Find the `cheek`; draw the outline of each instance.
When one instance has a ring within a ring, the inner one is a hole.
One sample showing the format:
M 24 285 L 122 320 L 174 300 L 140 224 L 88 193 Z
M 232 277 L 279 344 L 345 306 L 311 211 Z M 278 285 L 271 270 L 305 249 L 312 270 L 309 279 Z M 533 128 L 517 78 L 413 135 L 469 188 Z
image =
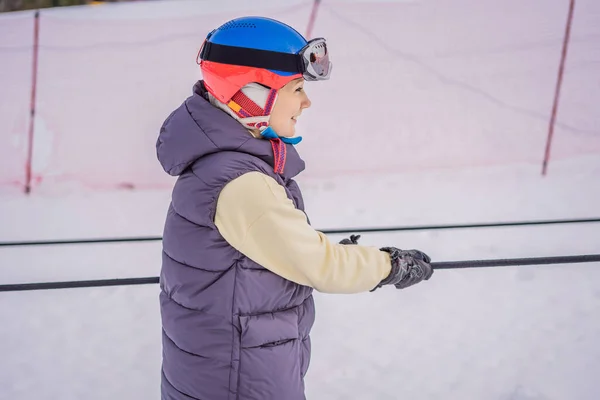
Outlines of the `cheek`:
M 290 133 L 286 131 L 294 130 L 294 122 L 291 118 L 299 113 L 301 109 L 301 96 L 288 95 L 287 92 L 284 96 L 283 93 L 277 100 L 275 105 L 273 108 L 270 119 L 270 123 L 275 130 L 280 134 Z
M 276 113 L 271 113 L 270 124 L 272 127 L 279 135 L 284 136 L 293 136 L 295 131 L 295 122 L 291 119 L 297 112 L 297 110 L 294 111 L 290 108 L 284 109 L 280 108 Z
M 294 115 L 284 115 L 280 114 L 275 117 L 270 119 L 270 124 L 278 133 L 282 134 L 286 134 L 289 129 L 294 126 L 294 121 L 290 117 Z
M 282 115 L 282 113 L 275 113 L 277 114 L 272 114 L 270 118 L 270 124 L 274 126 L 279 126 L 285 119 Z
M 271 120 L 279 122 L 283 122 L 289 119 L 294 116 L 298 112 L 299 108 L 295 108 L 295 105 L 291 102 L 284 104 L 280 104 L 279 107 L 275 108 L 271 114 Z

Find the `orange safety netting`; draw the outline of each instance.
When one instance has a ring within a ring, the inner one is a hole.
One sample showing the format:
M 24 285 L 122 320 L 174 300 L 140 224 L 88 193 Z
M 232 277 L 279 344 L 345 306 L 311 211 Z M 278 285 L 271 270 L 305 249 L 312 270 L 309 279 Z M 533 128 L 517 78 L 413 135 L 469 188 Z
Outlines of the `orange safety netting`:
M 318 165 L 321 173 L 382 172 L 527 163 L 541 166 L 547 137 L 568 10 L 568 2 L 523 1 L 482 2 L 471 0 L 448 2 L 441 1 L 413 2 L 322 2 L 314 33 L 328 38 L 335 63 L 331 82 L 311 87 L 314 107 L 330 109 L 331 113 L 315 110 L 305 130 L 309 136 L 318 136 L 319 144 L 304 153 L 309 165 Z M 553 159 L 600 152 L 600 113 L 593 111 L 600 100 L 600 92 L 592 86 L 600 80 L 600 48 L 597 44 L 600 32 L 600 5 L 590 0 L 577 3 L 552 149 Z
M 13 15 L 4 15 L 0 21 L 0 187 L 22 188 L 24 184 L 27 158 L 32 72 L 33 22 L 33 13 L 20 13 Z
M 326 36 L 334 65 L 331 81 L 307 83 L 306 89 L 314 104 L 303 113 L 297 131 L 306 138 L 298 147 L 307 164 L 306 176 L 326 177 L 350 173 L 402 172 L 429 169 L 529 163 L 542 166 L 568 10 L 568 1 L 560 2 L 510 0 L 496 3 L 461 0 L 453 2 L 326 1 L 320 6 L 311 36 Z M 234 6 L 209 9 L 206 1 L 192 11 L 181 9 L 183 2 L 173 2 L 168 14 L 150 13 L 148 4 L 136 3 L 138 14 L 117 7 L 101 13 L 95 7 L 82 7 L 77 11 L 41 11 L 40 38 L 33 164 L 34 188 L 70 184 L 94 188 L 169 188 L 172 182 L 156 161 L 155 143 L 162 121 L 187 97 L 200 74 L 194 58 L 206 34 L 221 23 L 240 15 L 266 15 L 282 20 L 304 33 L 312 10 L 312 1 L 285 3 L 265 0 L 250 9 Z M 600 114 L 595 109 L 600 101 L 596 83 L 600 80 L 600 49 L 596 44 L 600 36 L 600 7 L 592 0 L 577 2 L 552 148 L 552 159 L 600 153 Z M 26 157 L 33 35 L 33 13 L 0 20 L 0 54 L 2 61 L 0 108 L 0 184 L 23 183 Z

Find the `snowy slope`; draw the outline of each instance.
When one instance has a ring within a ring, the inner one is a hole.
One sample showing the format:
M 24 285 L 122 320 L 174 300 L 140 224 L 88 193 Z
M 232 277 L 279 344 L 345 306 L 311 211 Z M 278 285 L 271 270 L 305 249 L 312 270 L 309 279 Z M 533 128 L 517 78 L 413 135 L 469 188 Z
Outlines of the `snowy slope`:
M 437 271 L 428 283 L 403 292 L 388 289 L 354 296 L 316 295 L 317 319 L 313 336 L 313 359 L 307 382 L 309 399 L 516 399 L 523 400 L 596 399 L 600 388 L 595 379 L 600 371 L 600 349 L 596 343 L 600 332 L 600 270 L 597 264 L 515 267 L 478 270 Z M 2 398 L 19 399 L 106 399 L 113 398 L 144 399 L 157 398 L 160 361 L 160 328 L 156 285 L 130 287 L 1 293 L 0 319 L 8 322 L 0 328 Z M 306 185 L 308 210 L 317 227 L 408 225 L 435 222 L 499 221 L 599 216 L 600 192 L 594 178 L 545 181 L 525 175 L 513 176 L 507 171 L 508 177 L 482 181 L 473 189 L 475 180 L 453 173 L 398 175 L 376 182 L 358 177 Z M 424 249 L 437 261 L 600 253 L 600 224 L 369 234 L 363 236 L 362 243 Z M 46 198 L 47 214 L 42 215 L 44 204 L 35 205 L 40 214 L 30 214 L 27 202 L 10 206 L 15 237 L 46 238 L 100 237 L 117 235 L 158 234 L 169 193 L 73 195 L 61 206 L 58 199 Z M 5 248 L 0 251 L 3 283 L 147 276 L 157 276 L 159 269 L 160 242 L 25 248 Z M 109 211 L 132 210 L 144 195 L 146 216 L 134 213 L 107 218 Z M 418 188 L 409 194 L 392 187 Z M 449 182 L 462 189 L 453 191 Z M 11 231 L 2 228 L 6 239 Z

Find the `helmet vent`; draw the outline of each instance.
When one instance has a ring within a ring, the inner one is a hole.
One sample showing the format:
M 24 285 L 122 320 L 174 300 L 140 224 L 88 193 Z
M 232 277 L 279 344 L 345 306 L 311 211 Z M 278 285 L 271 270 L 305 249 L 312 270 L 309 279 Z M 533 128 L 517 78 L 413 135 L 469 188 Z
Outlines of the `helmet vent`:
M 256 28 L 256 25 L 253 23 L 240 22 L 236 22 L 230 21 L 222 26 L 221 29 L 231 29 L 240 28 L 244 29 L 251 28 Z

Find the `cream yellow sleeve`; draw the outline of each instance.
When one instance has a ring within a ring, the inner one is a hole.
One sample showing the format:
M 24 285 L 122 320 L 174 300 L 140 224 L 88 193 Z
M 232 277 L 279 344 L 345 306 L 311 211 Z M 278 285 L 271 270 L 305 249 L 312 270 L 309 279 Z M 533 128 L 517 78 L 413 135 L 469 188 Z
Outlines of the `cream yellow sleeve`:
M 389 254 L 374 247 L 355 245 L 342 245 L 330 242 L 325 235 L 310 226 L 304 213 L 296 208 L 291 200 L 287 197 L 285 189 L 272 178 L 259 172 L 249 172 L 235 179 L 226 185 L 218 198 L 215 223 L 221 234 L 231 245 L 243 254 L 272 272 L 298 284 L 312 287 L 321 292 L 328 293 L 357 293 L 371 290 L 390 273 L 391 267 Z

